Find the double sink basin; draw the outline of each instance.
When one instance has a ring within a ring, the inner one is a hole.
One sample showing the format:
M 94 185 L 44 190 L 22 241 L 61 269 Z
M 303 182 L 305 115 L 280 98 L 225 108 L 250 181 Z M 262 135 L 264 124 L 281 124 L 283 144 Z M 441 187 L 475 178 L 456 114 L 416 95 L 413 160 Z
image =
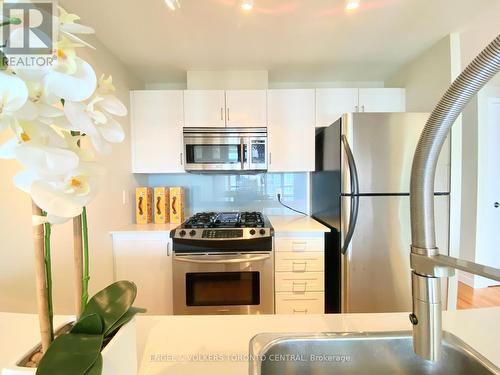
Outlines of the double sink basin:
M 380 333 L 332 333 L 310 334 L 258 334 L 250 341 L 250 375 L 322 375 L 367 374 L 371 375 L 382 374 L 418 374 L 447 375 L 500 374 L 500 370 L 489 361 L 457 337 L 447 332 L 443 332 L 443 352 L 442 359 L 436 362 L 427 361 L 414 354 L 411 332 L 384 332 Z

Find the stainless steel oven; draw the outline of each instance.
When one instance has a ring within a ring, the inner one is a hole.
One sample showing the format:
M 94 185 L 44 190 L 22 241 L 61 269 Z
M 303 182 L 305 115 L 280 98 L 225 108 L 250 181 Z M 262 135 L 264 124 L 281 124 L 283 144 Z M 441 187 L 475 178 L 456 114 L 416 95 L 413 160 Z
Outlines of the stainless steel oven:
M 274 314 L 274 287 L 273 283 L 274 265 L 272 252 L 228 253 L 188 254 L 174 254 L 173 262 L 174 294 L 174 314 Z
M 184 144 L 184 163 L 186 171 L 199 172 L 234 171 L 251 171 L 255 172 L 266 171 L 268 165 L 267 154 L 267 128 L 183 128 Z

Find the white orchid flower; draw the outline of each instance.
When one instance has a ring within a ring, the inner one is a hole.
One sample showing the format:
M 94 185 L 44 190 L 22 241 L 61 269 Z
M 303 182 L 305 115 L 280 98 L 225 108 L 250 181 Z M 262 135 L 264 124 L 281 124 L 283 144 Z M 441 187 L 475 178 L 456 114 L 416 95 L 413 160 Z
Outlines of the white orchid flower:
M 69 13 L 66 10 L 59 6 L 59 14 L 58 18 L 59 28 L 59 32 L 64 35 L 68 37 L 72 40 L 89 47 L 95 49 L 94 47 L 75 35 L 76 34 L 92 34 L 95 32 L 93 28 L 74 22 L 80 20 L 79 16 L 75 14 Z
M 103 174 L 103 169 L 96 165 L 91 163 L 82 163 L 79 167 L 73 170 L 58 180 L 44 180 L 46 179 L 35 180 L 31 185 L 30 193 L 33 200 L 39 207 L 50 215 L 57 219 L 67 218 L 67 219 L 75 217 L 81 214 L 83 207 L 87 206 L 93 199 L 97 193 L 100 179 Z
M 23 107 L 27 101 L 28 97 L 28 90 L 24 81 L 12 74 L 4 72 L 0 72 L 0 131 L 4 130 L 8 127 L 14 125 L 16 116 L 15 113 Z
M 122 142 L 125 136 L 124 132 L 120 124 L 115 120 L 113 116 L 125 116 L 127 113 L 127 109 L 119 99 L 109 93 L 114 91 L 111 78 L 105 79 L 101 76 L 96 93 L 88 103 L 65 102 L 64 109 L 65 114 L 71 124 L 71 128 L 85 134 L 90 137 L 92 144 L 97 151 L 104 154 L 109 153 L 111 149 L 109 143 L 118 143 Z
M 74 61 L 76 65 L 76 69 L 74 73 L 70 74 L 56 70 L 51 70 L 45 75 L 44 80 L 45 89 L 48 95 L 54 95 L 59 98 L 69 101 L 78 102 L 88 99 L 95 91 L 97 83 L 96 75 L 91 65 L 79 57 L 75 57 Z
M 45 176 L 52 176 L 63 175 L 76 168 L 79 164 L 79 159 L 76 153 L 67 149 L 67 144 L 64 138 L 60 137 L 54 130 L 44 124 L 36 122 L 19 122 L 16 126 L 16 136 L 7 141 L 0 146 L 0 158 L 5 159 L 15 159 L 30 169 L 35 171 L 39 174 Z
M 64 117 L 64 112 L 60 100 L 55 101 L 46 94 L 45 92 L 43 83 L 39 82 L 29 81 L 25 81 L 28 88 L 29 96 L 29 101 L 26 103 L 33 107 L 33 111 L 36 113 L 36 117 L 40 121 L 46 124 L 51 124 L 54 118 Z
M 42 176 L 34 170 L 29 169 L 19 172 L 14 178 L 14 182 L 17 187 L 30 195 L 34 201 L 48 215 L 44 216 L 34 216 L 33 219 L 34 224 L 38 224 L 48 222 L 52 224 L 61 224 L 74 217 L 80 215 L 83 207 L 88 205 L 93 199 L 97 193 L 100 180 L 104 174 L 104 169 L 94 163 L 82 163 L 77 168 L 69 172 L 63 176 L 49 178 Z
M 77 55 L 75 49 L 83 47 L 84 45 L 72 42 L 63 36 L 62 39 L 55 43 L 55 53 L 57 57 L 57 62 L 53 69 L 70 75 L 74 74 L 77 70 L 77 64 L 76 59 Z

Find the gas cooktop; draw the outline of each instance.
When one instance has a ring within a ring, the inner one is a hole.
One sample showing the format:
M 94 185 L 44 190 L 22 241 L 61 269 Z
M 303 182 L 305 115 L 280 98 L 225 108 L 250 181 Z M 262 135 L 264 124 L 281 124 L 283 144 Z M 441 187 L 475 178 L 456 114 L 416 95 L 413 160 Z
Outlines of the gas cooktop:
M 242 240 L 254 240 L 258 239 L 271 238 L 274 232 L 270 223 L 266 217 L 260 212 L 223 212 L 219 213 L 211 212 L 198 213 L 188 219 L 179 227 L 171 232 L 171 237 L 175 240 L 183 240 L 198 241 L 198 245 L 213 241 Z
M 183 225 L 184 228 L 263 228 L 265 225 L 264 216 L 259 212 L 223 212 L 221 213 L 209 212 L 207 213 L 198 213 L 187 220 Z

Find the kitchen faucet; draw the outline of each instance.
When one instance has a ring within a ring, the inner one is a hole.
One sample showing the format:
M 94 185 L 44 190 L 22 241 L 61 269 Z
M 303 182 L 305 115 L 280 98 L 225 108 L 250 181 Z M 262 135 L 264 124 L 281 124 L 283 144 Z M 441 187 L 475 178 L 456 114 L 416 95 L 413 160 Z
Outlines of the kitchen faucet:
M 413 326 L 413 341 L 415 354 L 432 361 L 440 360 L 442 349 L 442 325 L 441 278 L 453 276 L 456 269 L 500 281 L 500 269 L 481 265 L 471 262 L 439 254 L 439 250 L 436 245 L 434 214 L 434 181 L 438 157 L 451 127 L 469 101 L 500 69 L 500 34 L 471 62 L 471 63 L 457 78 L 443 96 L 429 118 L 421 135 L 413 160 L 410 191 L 412 244 L 411 253 L 413 311 L 409 318 Z

